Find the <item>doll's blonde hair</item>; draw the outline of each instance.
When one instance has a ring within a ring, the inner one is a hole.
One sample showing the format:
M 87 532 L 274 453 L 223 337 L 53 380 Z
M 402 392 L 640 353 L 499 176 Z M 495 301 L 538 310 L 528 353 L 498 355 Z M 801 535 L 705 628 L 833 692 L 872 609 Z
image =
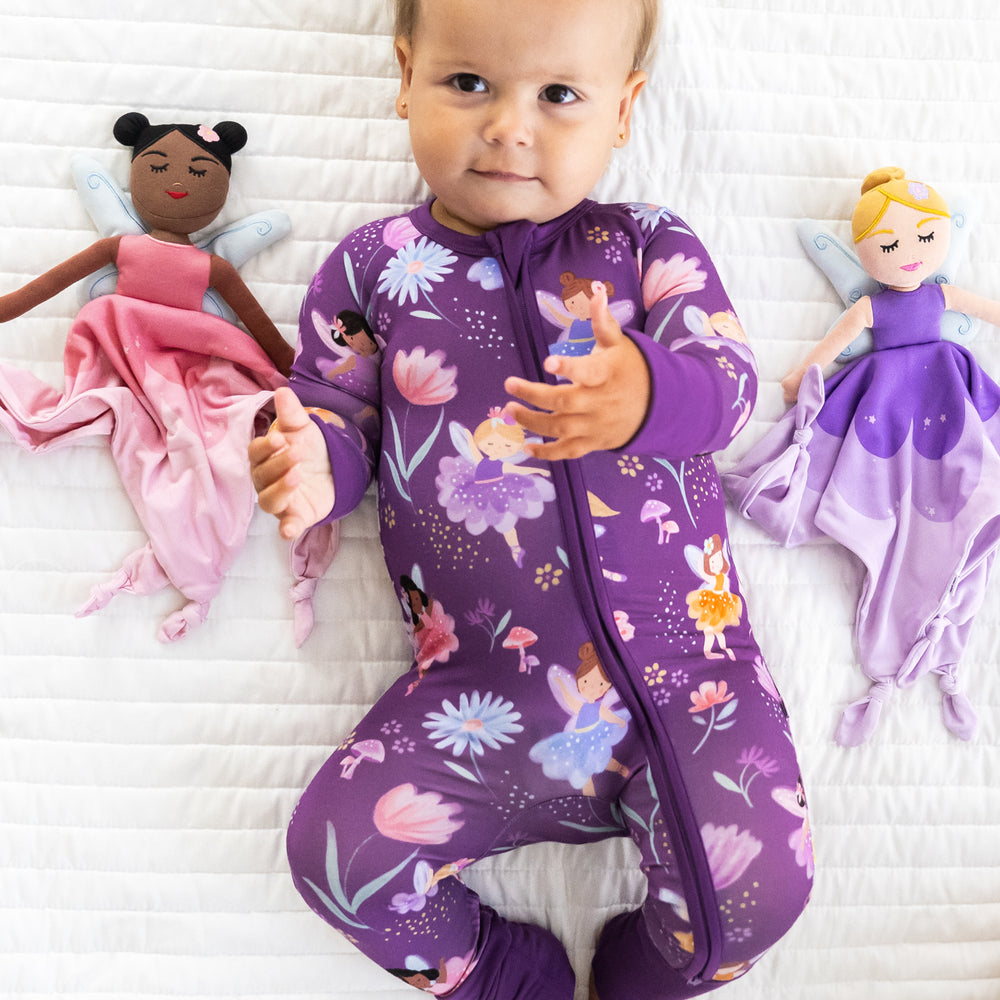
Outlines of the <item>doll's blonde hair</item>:
M 918 181 L 907 180 L 904 171 L 898 167 L 885 167 L 874 171 L 867 176 L 862 184 L 862 195 L 855 208 L 852 220 L 852 231 L 855 244 L 869 235 L 884 215 L 891 203 L 896 202 L 917 211 L 946 218 L 950 217 L 944 200 L 932 187 Z
M 658 29 L 659 11 L 659 0 L 634 0 L 638 7 L 639 25 L 633 58 L 633 70 L 643 69 L 649 58 Z M 393 0 L 394 12 L 394 37 L 411 41 L 417 24 L 421 0 Z

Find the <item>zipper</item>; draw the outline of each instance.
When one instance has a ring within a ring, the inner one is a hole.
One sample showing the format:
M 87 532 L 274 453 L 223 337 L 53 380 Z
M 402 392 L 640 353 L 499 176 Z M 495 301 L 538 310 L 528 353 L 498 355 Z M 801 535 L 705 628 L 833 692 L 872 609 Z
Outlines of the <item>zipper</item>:
M 623 648 L 603 586 L 589 590 L 583 584 L 603 580 L 591 516 L 586 500 L 586 484 L 579 461 L 560 461 L 549 464 L 562 520 L 574 589 L 599 656 L 650 747 L 659 749 L 647 757 L 658 795 L 665 796 L 664 813 L 676 818 L 674 852 L 687 861 L 682 867 L 682 881 L 695 943 L 694 955 L 682 973 L 692 984 L 710 980 L 719 970 L 724 937 L 714 884 L 697 820 L 683 791 L 684 781 L 668 733 L 656 713 L 648 710 L 642 690 L 624 664 L 632 659 Z M 538 226 L 529 222 L 516 222 L 486 233 L 487 243 L 499 263 L 504 281 L 504 291 L 515 327 L 515 341 L 527 376 L 550 381 L 542 366 L 547 346 L 528 265 Z

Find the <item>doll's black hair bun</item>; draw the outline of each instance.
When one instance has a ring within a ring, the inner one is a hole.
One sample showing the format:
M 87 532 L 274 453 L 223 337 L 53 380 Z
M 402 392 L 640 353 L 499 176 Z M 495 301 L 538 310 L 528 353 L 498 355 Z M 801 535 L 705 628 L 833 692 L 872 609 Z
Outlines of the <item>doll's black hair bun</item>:
M 139 138 L 150 125 L 148 118 L 140 112 L 130 112 L 123 115 L 116 121 L 113 132 L 115 139 L 123 145 L 134 146 Z
M 246 129 L 239 123 L 232 121 L 224 121 L 215 125 L 213 130 L 231 153 L 235 153 L 244 147 L 249 139 Z

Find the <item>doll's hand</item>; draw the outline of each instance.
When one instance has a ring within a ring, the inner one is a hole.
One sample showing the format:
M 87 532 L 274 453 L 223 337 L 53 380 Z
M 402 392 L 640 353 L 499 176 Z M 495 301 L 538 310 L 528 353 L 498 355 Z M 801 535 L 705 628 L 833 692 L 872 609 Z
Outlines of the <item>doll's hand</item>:
M 605 289 L 597 286 L 590 302 L 591 322 L 597 345 L 590 355 L 581 357 L 549 356 L 543 363 L 546 371 L 570 381 L 556 385 L 511 377 L 505 383 L 506 392 L 530 405 L 507 403 L 506 412 L 527 431 L 553 439 L 543 444 L 529 444 L 525 450 L 533 456 L 548 460 L 576 458 L 595 450 L 607 450 L 622 447 L 637 433 L 645 418 L 650 398 L 650 377 L 643 355 L 610 313 Z
M 287 539 L 297 538 L 307 528 L 321 520 L 332 510 L 335 496 L 333 479 L 326 444 L 322 432 L 312 420 L 292 390 L 283 386 L 275 392 L 276 419 L 266 435 L 254 439 L 249 447 L 252 480 L 262 509 L 278 518 L 280 535 Z
M 788 405 L 796 403 L 800 386 L 807 368 L 801 367 L 795 369 L 785 376 L 781 383 L 783 391 L 784 402 Z

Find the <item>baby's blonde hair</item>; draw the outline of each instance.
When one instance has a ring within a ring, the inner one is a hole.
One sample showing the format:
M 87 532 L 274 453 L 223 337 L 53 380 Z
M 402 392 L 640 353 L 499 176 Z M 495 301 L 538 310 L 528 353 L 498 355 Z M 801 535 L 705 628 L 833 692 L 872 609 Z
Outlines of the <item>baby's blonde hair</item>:
M 874 229 L 893 201 L 917 211 L 946 218 L 950 217 L 944 200 L 933 188 L 920 182 L 907 180 L 904 171 L 898 167 L 885 167 L 874 171 L 867 176 L 862 184 L 862 195 L 855 208 L 852 220 L 852 231 L 855 243 L 860 242 Z
M 634 0 L 639 9 L 639 26 L 633 60 L 633 70 L 641 70 L 649 59 L 658 28 L 659 12 L 659 0 Z M 408 41 L 412 40 L 418 19 L 420 0 L 393 0 L 395 14 L 394 25 L 394 36 Z

